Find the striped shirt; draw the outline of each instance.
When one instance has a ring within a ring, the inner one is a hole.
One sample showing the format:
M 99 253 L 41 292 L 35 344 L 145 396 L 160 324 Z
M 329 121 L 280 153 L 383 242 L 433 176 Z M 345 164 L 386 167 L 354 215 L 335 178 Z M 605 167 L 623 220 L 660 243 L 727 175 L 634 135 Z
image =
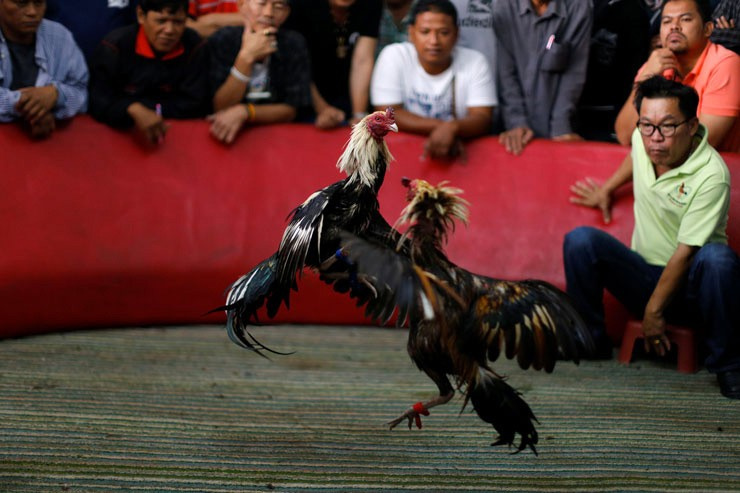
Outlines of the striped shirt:
M 53 111 L 55 118 L 60 119 L 70 118 L 76 114 L 86 111 L 87 99 L 88 70 L 82 53 L 76 44 L 71 33 L 59 23 L 45 19 L 40 24 L 36 36 L 35 61 L 39 68 L 35 87 L 54 85 L 58 92 L 58 98 Z M 21 116 L 14 109 L 21 96 L 20 90 L 9 90 L 12 82 L 12 63 L 7 42 L 0 31 L 0 121 L 5 122 L 16 120 Z
M 722 45 L 740 55 L 740 2 L 737 0 L 722 0 L 717 6 L 712 14 L 712 20 L 716 21 L 719 17 L 724 16 L 728 21 L 735 20 L 735 27 L 727 29 L 718 29 L 716 25 L 711 35 L 710 40 L 714 43 Z

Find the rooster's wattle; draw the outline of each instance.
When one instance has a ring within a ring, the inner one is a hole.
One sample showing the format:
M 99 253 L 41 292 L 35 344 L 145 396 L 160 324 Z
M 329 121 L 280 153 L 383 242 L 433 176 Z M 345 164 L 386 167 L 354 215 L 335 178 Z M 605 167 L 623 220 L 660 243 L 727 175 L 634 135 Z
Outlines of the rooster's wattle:
M 435 187 L 422 180 L 406 181 L 409 190 L 406 205 L 397 224 L 409 225 L 395 249 L 372 243 L 349 233 L 343 233 L 343 252 L 373 283 L 394 294 L 390 302 L 409 315 L 408 353 L 419 369 L 428 375 L 439 387 L 439 395 L 425 402 L 418 402 L 389 424 L 392 429 L 405 419 L 421 428 L 420 414 L 427 415 L 430 408 L 447 402 L 453 397 L 455 386 L 464 393 L 464 407 L 469 401 L 481 419 L 492 424 L 500 436 L 492 445 L 513 444 L 517 434 L 522 437 L 516 451 L 529 447 L 536 454 L 538 435 L 534 426 L 535 416 L 520 394 L 489 366 L 503 351 L 509 359 L 516 357 L 521 368 L 552 371 L 557 359 L 575 360 L 593 350 L 593 342 L 585 325 L 563 292 L 550 284 L 540 280 L 506 281 L 472 273 L 456 265 L 447 258 L 443 248 L 456 219 L 466 223 L 468 210 L 466 201 L 459 197 L 461 190 L 447 186 L 445 181 Z
M 289 307 L 290 289 L 297 289 L 296 277 L 307 267 L 319 271 L 325 281 L 334 285 L 334 290 L 348 292 L 361 303 L 368 303 L 368 310 L 375 312 L 376 292 L 367 284 L 357 282 L 349 272 L 351 268 L 347 262 L 334 258 L 340 243 L 339 231 L 350 231 L 360 237 L 390 245 L 394 242 L 395 232 L 380 214 L 377 195 L 392 157 L 384 140 L 389 131 L 397 132 L 393 108 L 369 114 L 353 127 L 350 138 L 337 163 L 339 170 L 347 174 L 346 178 L 315 192 L 292 211 L 290 221 L 284 232 L 278 250 L 231 285 L 224 308 L 227 313 L 227 331 L 232 341 L 241 346 L 254 351 L 270 350 L 257 341 L 247 330 L 249 324 L 258 322 L 257 311 L 266 303 L 268 316 L 273 317 L 283 303 Z

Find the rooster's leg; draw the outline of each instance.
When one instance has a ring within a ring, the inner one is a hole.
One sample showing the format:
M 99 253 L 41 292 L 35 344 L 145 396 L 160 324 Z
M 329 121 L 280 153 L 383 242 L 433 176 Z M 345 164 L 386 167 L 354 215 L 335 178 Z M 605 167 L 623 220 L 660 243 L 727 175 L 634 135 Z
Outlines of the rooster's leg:
M 445 404 L 451 400 L 454 395 L 454 390 L 451 390 L 447 393 L 436 397 L 425 402 L 420 402 L 415 404 L 398 417 L 388 422 L 389 429 L 393 429 L 405 419 L 408 420 L 408 427 L 410 430 L 415 419 L 418 428 L 421 428 L 421 415 L 429 415 L 429 409 L 439 405 Z
M 421 429 L 421 415 L 429 415 L 429 409 L 449 402 L 455 394 L 454 390 L 444 373 L 438 373 L 429 369 L 423 370 L 437 385 L 439 389 L 439 395 L 425 402 L 419 402 L 415 404 L 398 417 L 387 423 L 391 430 L 405 419 L 408 420 L 408 426 L 410 430 L 414 421 L 415 421 L 417 428 Z

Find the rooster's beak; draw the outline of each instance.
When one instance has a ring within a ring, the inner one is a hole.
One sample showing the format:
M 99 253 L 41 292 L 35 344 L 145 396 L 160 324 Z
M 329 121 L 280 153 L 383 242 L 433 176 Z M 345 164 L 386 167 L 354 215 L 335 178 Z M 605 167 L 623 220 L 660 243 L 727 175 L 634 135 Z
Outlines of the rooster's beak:
M 397 133 L 398 132 L 398 128 L 396 123 L 390 124 L 388 128 L 392 131 Z

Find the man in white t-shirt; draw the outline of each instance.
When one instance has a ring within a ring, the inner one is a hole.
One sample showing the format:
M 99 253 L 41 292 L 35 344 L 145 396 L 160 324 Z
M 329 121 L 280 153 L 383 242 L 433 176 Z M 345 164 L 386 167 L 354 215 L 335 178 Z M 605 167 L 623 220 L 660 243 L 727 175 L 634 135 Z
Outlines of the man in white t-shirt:
M 457 12 L 450 0 L 418 0 L 412 9 L 409 30 L 409 42 L 389 45 L 379 55 L 371 81 L 371 100 L 376 109 L 394 106 L 397 125 L 400 130 L 429 136 L 425 146 L 424 154 L 436 158 L 457 156 L 462 150 L 460 139 L 470 138 L 486 134 L 489 130 L 493 110 L 497 103 L 495 85 L 486 57 L 474 50 L 456 46 L 458 35 Z

